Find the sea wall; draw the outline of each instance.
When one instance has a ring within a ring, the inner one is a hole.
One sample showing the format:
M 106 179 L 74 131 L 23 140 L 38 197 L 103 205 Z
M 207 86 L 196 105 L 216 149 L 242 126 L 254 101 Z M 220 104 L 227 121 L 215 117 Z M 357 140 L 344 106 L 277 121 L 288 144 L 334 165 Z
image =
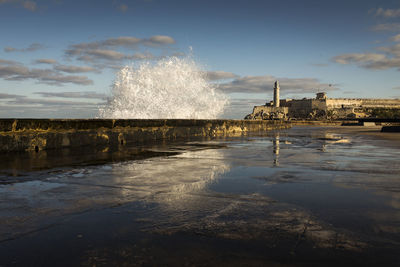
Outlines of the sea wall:
M 21 151 L 36 151 L 69 147 L 121 145 L 147 142 L 151 141 L 185 139 L 192 137 L 210 137 L 230 135 L 240 135 L 250 133 L 262 133 L 274 129 L 289 128 L 291 124 L 281 121 L 262 121 L 240 120 L 182 120 L 178 119 L 158 120 L 136 120 L 88 119 L 66 119 L 62 120 L 52 119 L 0 119 L 0 152 Z
M 292 126 L 296 125 L 297 126 L 311 126 L 309 125 L 316 126 L 340 126 L 344 124 L 345 123 L 349 123 L 349 121 L 344 121 L 336 120 L 332 121 L 328 120 L 292 120 L 289 122 L 293 125 Z M 355 123 L 359 124 L 358 123 L 357 121 L 350 121 L 350 123 Z

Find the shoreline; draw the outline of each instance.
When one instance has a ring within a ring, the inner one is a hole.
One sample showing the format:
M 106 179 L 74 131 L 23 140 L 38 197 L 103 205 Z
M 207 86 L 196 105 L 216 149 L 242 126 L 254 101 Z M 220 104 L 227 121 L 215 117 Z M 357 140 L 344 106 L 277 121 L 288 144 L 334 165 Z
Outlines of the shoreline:
M 396 132 L 381 132 L 382 126 L 337 126 L 321 125 L 316 127 L 334 129 L 334 132 L 337 132 L 339 134 L 346 134 L 358 136 L 367 136 L 373 138 L 376 140 L 380 140 L 385 142 L 387 144 L 381 144 L 387 146 L 393 146 L 400 147 L 400 133 Z M 310 127 L 310 125 L 296 125 L 292 127 Z

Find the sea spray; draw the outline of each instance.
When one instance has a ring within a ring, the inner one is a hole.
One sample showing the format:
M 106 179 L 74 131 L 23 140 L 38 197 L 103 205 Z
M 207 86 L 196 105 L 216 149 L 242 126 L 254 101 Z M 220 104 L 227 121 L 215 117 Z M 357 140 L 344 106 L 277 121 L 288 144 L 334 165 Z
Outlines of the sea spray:
M 217 90 L 216 85 L 208 82 L 205 72 L 201 70 L 194 60 L 188 57 L 184 58 L 170 57 L 158 61 L 154 63 L 147 62 L 143 63 L 136 67 L 126 66 L 119 71 L 112 89 L 112 95 L 107 104 L 100 110 L 99 114 L 101 118 L 109 118 L 164 119 L 214 119 L 219 117 L 223 112 L 228 103 L 228 97 Z

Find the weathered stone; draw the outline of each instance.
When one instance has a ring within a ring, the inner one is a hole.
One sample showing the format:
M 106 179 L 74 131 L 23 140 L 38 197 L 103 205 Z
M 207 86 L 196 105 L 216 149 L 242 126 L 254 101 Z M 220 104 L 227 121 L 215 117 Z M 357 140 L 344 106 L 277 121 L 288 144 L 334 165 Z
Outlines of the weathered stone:
M 165 139 L 170 140 L 187 138 L 197 136 L 213 137 L 217 136 L 245 134 L 251 132 L 264 132 L 273 129 L 287 128 L 291 126 L 287 123 L 278 121 L 221 120 L 185 120 L 175 119 L 167 120 L 163 119 L 157 120 L 141 120 L 137 119 L 131 120 L 93 119 L 65 119 L 61 120 L 51 119 L 0 119 L 0 152 L 17 151 L 36 151 L 69 147 L 92 146 L 114 146 L 123 145 L 129 143 L 140 143 Z

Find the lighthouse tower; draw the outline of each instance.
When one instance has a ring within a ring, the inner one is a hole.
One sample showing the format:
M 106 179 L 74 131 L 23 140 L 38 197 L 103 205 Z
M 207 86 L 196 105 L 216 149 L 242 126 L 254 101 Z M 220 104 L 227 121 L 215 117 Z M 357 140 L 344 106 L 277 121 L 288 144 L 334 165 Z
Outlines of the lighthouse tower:
M 279 80 L 275 81 L 274 86 L 274 96 L 273 105 L 274 107 L 278 107 L 280 106 L 280 102 L 279 89 L 280 91 L 279 81 L 277 81 Z

